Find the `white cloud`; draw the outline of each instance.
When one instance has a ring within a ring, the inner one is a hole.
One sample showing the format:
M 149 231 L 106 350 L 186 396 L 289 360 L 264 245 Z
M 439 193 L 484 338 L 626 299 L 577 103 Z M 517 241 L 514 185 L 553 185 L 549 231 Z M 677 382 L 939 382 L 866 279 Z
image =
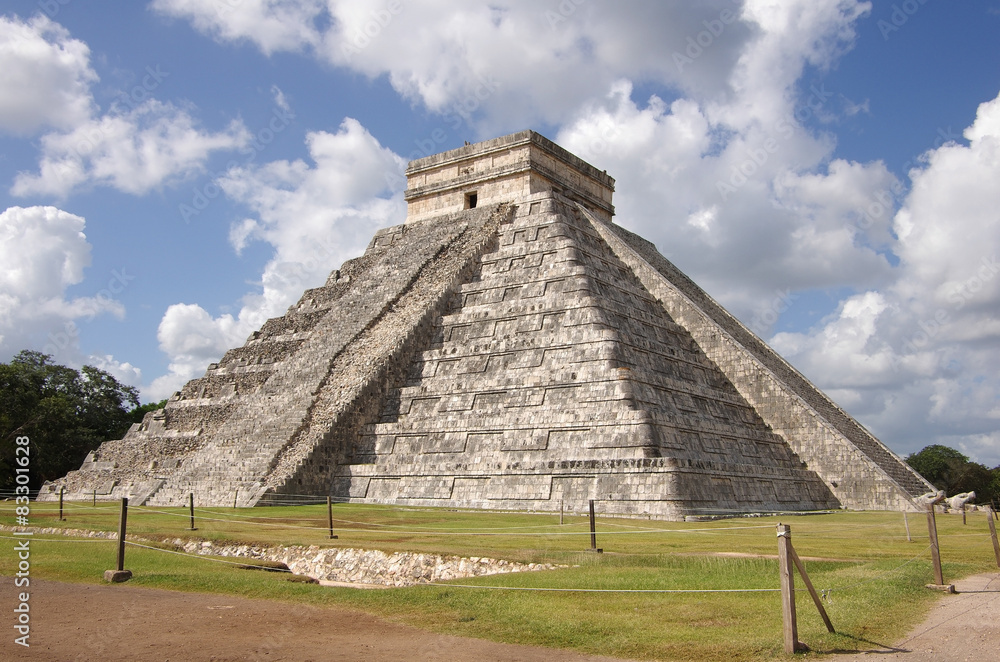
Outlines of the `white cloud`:
M 0 130 L 20 134 L 30 134 L 44 127 L 71 129 L 89 118 L 94 105 L 89 88 L 99 78 L 89 63 L 90 52 L 86 44 L 70 37 L 66 29 L 40 14 L 27 22 L 17 17 L 0 16 Z
M 24 348 L 36 348 L 53 355 L 73 356 L 78 346 L 75 320 L 92 318 L 98 314 L 110 313 L 120 317 L 125 313 L 122 305 L 110 297 L 97 292 L 93 296 L 67 297 L 67 288 L 83 281 L 85 269 L 90 265 L 90 246 L 84 233 L 85 222 L 83 218 L 53 207 L 10 207 L 0 214 L 0 296 L 0 353 L 11 355 Z
M 220 11 L 218 6 L 189 0 L 157 0 L 152 7 L 163 14 L 190 20 L 197 29 L 221 41 L 250 41 L 267 55 L 277 51 L 306 51 L 316 58 L 373 77 L 386 75 L 398 93 L 442 115 L 455 132 L 472 122 L 481 134 L 520 129 L 538 121 L 559 122 L 594 93 L 622 77 L 649 79 L 707 96 L 722 93 L 728 75 L 753 27 L 736 19 L 741 7 L 730 0 L 709 0 L 690 7 L 671 3 L 633 3 L 625 13 L 614 3 L 538 3 L 533 0 L 510 0 L 489 4 L 434 0 L 328 0 L 324 3 L 307 0 L 262 0 L 239 3 Z M 678 59 L 703 32 L 710 40 L 688 63 Z
M 980 106 L 974 124 L 964 133 L 970 144 L 947 143 L 924 154 L 922 165 L 910 172 L 912 185 L 892 224 L 897 240 L 890 246 L 901 262 L 892 272 L 892 281 L 877 294 L 860 295 L 845 302 L 837 314 L 810 333 L 781 334 L 774 339 L 775 347 L 829 385 L 859 400 L 878 398 L 871 406 L 870 425 L 883 434 L 898 435 L 898 443 L 905 451 L 915 451 L 927 443 L 943 443 L 959 448 L 991 466 L 1000 464 L 1000 436 L 997 431 L 1000 412 L 1000 256 L 1000 193 L 994 183 L 1000 179 L 1000 96 Z M 868 390 L 871 384 L 879 385 L 879 392 Z
M 239 314 L 213 317 L 198 304 L 175 304 L 166 311 L 159 328 L 160 347 L 170 358 L 169 374 L 155 380 L 146 391 L 154 400 L 165 397 L 202 373 L 208 363 L 217 360 L 229 348 L 238 346 L 270 317 L 282 314 L 307 288 L 322 285 L 329 273 L 349 258 L 360 254 L 378 228 L 404 221 L 405 209 L 401 193 L 388 184 L 401 178 L 404 162 L 370 135 L 356 120 L 347 118 L 336 133 L 315 132 L 308 135 L 307 142 L 311 161 L 276 161 L 259 166 L 232 169 L 218 183 L 227 196 L 247 206 L 256 215 L 234 224 L 229 237 L 237 253 L 252 241 L 263 241 L 274 247 L 275 255 L 265 266 L 258 291 L 245 295 Z
M 318 43 L 320 37 L 314 22 L 323 10 L 323 0 L 218 0 L 211 2 L 200 0 L 153 0 L 151 8 L 165 15 L 190 19 L 195 28 L 222 41 L 251 41 L 267 55 L 278 51 L 296 51 Z
M 252 328 L 229 315 L 224 315 L 214 319 L 198 304 L 174 304 L 167 309 L 160 323 L 157 335 L 161 350 L 170 357 L 168 373 L 153 380 L 148 387 L 143 388 L 143 394 L 154 401 L 166 398 L 179 389 L 188 381 L 202 375 L 210 362 L 218 360 L 227 349 L 240 345 L 249 332 L 240 327 Z
M 578 118 L 561 129 L 556 142 L 616 176 L 617 220 L 657 244 L 666 255 L 747 320 L 778 291 L 849 286 L 868 287 L 885 282 L 890 268 L 886 258 L 878 252 L 888 240 L 888 213 L 881 221 L 861 223 L 856 210 L 866 201 L 888 190 L 895 181 L 882 163 L 862 164 L 828 159 L 833 146 L 822 136 L 810 135 L 793 120 L 783 118 L 768 126 L 759 120 L 742 122 L 744 130 L 712 120 L 713 111 L 688 98 L 668 104 L 653 96 L 642 108 L 633 100 L 630 82 L 617 82 L 603 101 L 583 107 Z
M 140 386 L 142 379 L 141 369 L 126 362 L 122 362 L 115 359 L 112 355 L 104 354 L 100 355 L 92 354 L 87 359 L 85 363 L 105 371 L 109 373 L 119 381 L 125 384 L 137 387 Z
M 224 131 L 213 133 L 200 129 L 187 110 L 152 99 L 121 115 L 109 114 L 83 122 L 67 133 L 51 133 L 42 137 L 42 153 L 38 174 L 19 173 L 11 192 L 19 196 L 38 194 L 65 197 L 76 188 L 87 185 L 109 186 L 128 193 L 142 195 L 171 181 L 200 171 L 212 151 L 236 149 L 246 144 L 251 137 L 241 121 L 233 121 Z

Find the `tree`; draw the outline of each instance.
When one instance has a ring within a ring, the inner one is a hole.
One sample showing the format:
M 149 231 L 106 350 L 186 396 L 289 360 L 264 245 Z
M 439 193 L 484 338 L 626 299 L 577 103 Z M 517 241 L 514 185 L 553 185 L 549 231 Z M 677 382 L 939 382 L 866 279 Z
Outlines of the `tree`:
M 969 458 L 957 450 L 941 445 L 930 445 L 918 452 L 907 457 L 906 462 L 926 479 L 940 489 L 947 489 L 943 486 L 949 483 L 948 476 L 969 462 Z
M 29 471 L 31 489 L 37 489 L 46 480 L 57 478 L 80 465 L 87 454 L 104 441 L 121 437 L 131 424 L 130 413 L 139 406 L 138 392 L 134 387 L 121 384 L 110 374 L 92 366 L 84 366 L 81 371 L 52 363 L 51 356 L 39 352 L 24 350 L 7 364 L 0 364 L 0 489 L 12 489 L 15 479 L 15 438 L 26 436 L 30 439 Z
M 959 451 L 943 445 L 930 445 L 906 458 L 907 463 L 938 489 L 943 490 L 949 495 L 973 491 L 977 494 L 976 503 L 989 503 L 991 499 L 997 497 L 1000 486 L 1000 467 L 992 471 L 982 464 L 970 461 L 968 457 Z

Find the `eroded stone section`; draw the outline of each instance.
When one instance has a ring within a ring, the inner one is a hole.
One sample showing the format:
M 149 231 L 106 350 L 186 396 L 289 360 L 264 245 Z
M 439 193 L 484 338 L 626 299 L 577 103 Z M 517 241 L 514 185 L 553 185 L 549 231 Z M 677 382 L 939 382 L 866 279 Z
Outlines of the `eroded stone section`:
M 468 232 L 471 224 L 479 229 L 492 217 L 503 214 L 495 206 L 478 209 L 448 223 L 413 224 L 382 230 L 374 237 L 365 255 L 344 264 L 322 287 L 307 291 L 285 316 L 268 322 L 242 348 L 228 352 L 221 362 L 210 366 L 204 378 L 193 380 L 160 411 L 150 414 L 121 440 L 104 443 L 82 467 L 58 483 L 49 484 L 41 498 L 56 498 L 59 486 L 65 485 L 72 498 L 89 498 L 98 489 L 104 498 L 130 497 L 135 503 L 181 505 L 192 492 L 199 504 L 228 505 L 252 505 L 266 492 L 265 481 L 286 449 L 308 425 L 317 393 L 329 379 L 332 362 L 366 329 L 378 325 L 397 300 L 417 281 L 425 266 Z M 380 348 L 388 351 L 406 342 L 405 335 Z M 366 361 L 380 358 L 369 354 Z
M 429 342 L 435 320 L 442 314 L 449 299 L 473 274 L 483 253 L 494 245 L 501 225 L 510 221 L 514 209 L 504 204 L 458 214 L 454 220 L 466 228 L 425 266 L 412 285 L 375 324 L 370 325 L 334 360 L 311 408 L 308 420 L 275 459 L 263 485 L 269 492 L 266 503 L 279 494 L 328 494 L 338 466 L 344 464 L 355 453 L 354 444 L 363 425 L 375 417 L 390 387 L 403 382 L 408 365 L 417 349 Z

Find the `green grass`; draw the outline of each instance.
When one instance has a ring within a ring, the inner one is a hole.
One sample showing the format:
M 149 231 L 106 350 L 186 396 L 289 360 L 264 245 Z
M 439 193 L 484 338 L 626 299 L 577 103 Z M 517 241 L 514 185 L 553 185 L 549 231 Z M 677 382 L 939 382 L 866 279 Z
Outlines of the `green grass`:
M 828 635 L 806 592 L 797 593 L 800 639 L 817 652 L 864 650 L 873 642 L 890 645 L 917 623 L 938 595 L 923 586 L 932 581 L 925 517 L 909 516 L 914 542 L 907 542 L 901 514 L 886 513 L 837 513 L 799 517 L 735 519 L 708 523 L 679 523 L 609 518 L 598 518 L 598 543 L 607 553 L 590 555 L 586 518 L 573 517 L 560 527 L 557 515 L 407 508 L 350 504 L 334 507 L 337 541 L 327 539 L 326 506 L 198 510 L 198 531 L 191 533 L 185 509 L 129 509 L 129 533 L 163 541 L 192 537 L 273 545 L 296 544 L 415 551 L 571 565 L 554 571 L 483 577 L 454 583 L 510 588 L 688 589 L 742 589 L 778 587 L 776 559 L 723 556 L 719 553 L 774 556 L 778 552 L 774 526 L 779 520 L 791 526 L 793 543 L 818 590 L 833 589 L 827 609 L 839 634 Z M 129 546 L 126 565 L 136 574 L 130 585 L 244 596 L 357 609 L 438 632 L 641 659 L 755 660 L 783 656 L 778 593 L 626 593 L 545 592 L 436 586 L 370 591 L 292 583 L 278 573 L 250 572 L 226 564 Z M 97 583 L 115 561 L 116 543 L 41 536 L 32 542 L 32 576 L 74 582 Z M 964 527 L 959 516 L 937 517 L 946 580 L 996 569 L 984 513 L 973 513 Z M 118 506 L 79 503 L 66 506 L 66 522 L 58 522 L 55 504 L 32 504 L 31 525 L 116 531 Z M 0 504 L 0 524 L 13 524 L 13 504 Z M 14 573 L 13 554 L 0 555 L 0 574 Z

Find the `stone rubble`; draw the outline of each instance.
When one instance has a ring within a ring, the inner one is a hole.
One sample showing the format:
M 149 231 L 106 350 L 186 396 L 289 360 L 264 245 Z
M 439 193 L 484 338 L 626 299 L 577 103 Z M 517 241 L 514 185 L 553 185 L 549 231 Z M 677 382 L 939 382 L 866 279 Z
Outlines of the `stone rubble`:
M 412 552 L 395 552 L 390 554 L 382 551 L 351 548 L 324 548 L 317 546 L 285 546 L 274 547 L 176 538 L 168 542 L 178 549 L 190 554 L 258 560 L 284 563 L 294 574 L 307 576 L 317 580 L 357 584 L 398 587 L 498 574 L 552 570 L 565 567 L 557 564 L 525 563 L 482 557 L 461 557 Z M 31 531 L 35 534 L 116 540 L 118 533 L 78 529 L 12 527 L 0 525 L 2 531 Z M 141 544 L 153 542 L 130 534 L 126 539 Z
M 497 574 L 551 570 L 561 566 L 550 564 L 523 563 L 479 557 L 460 557 L 411 552 L 395 552 L 390 554 L 382 551 L 351 548 L 322 548 L 318 546 L 271 547 L 240 544 L 230 544 L 207 541 L 184 541 L 179 539 L 174 542 L 189 553 L 246 559 L 256 559 L 284 563 L 293 573 L 321 580 L 358 584 L 379 585 L 397 587 Z

